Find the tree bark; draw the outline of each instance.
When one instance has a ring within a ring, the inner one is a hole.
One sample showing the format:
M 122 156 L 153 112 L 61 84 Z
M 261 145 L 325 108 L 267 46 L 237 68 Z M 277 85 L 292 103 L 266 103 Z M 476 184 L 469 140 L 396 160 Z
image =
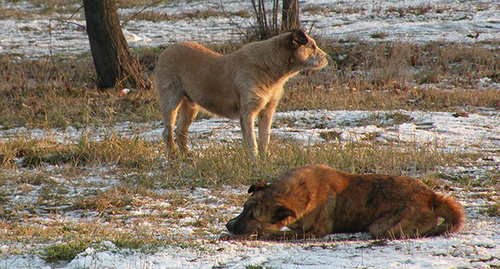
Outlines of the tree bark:
M 97 86 L 100 88 L 109 88 L 116 85 L 133 87 L 143 89 L 147 87 L 142 76 L 142 71 L 138 61 L 132 54 L 129 48 L 121 28 L 117 11 L 115 0 L 83 0 L 84 4 L 85 17 L 87 25 L 87 31 L 89 38 L 90 46 L 97 75 Z
M 299 5 L 298 0 L 283 0 L 282 13 L 282 20 L 281 27 L 282 31 L 286 31 L 297 28 L 300 28 L 299 13 Z

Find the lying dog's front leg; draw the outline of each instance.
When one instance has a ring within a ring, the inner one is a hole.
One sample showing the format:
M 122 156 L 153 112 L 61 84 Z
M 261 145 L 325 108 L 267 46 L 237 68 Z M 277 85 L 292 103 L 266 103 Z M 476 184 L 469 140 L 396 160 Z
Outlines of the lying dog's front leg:
M 254 130 L 254 121 L 256 116 L 254 112 L 242 111 L 240 121 L 243 137 L 243 142 L 250 157 L 252 162 L 255 162 L 256 158 L 258 154 L 258 150 Z

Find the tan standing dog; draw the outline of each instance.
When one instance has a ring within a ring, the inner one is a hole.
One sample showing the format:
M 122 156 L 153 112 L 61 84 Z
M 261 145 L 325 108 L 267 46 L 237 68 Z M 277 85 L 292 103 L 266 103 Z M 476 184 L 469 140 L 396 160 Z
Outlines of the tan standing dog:
M 300 30 L 293 31 L 260 42 L 250 43 L 229 55 L 222 55 L 212 51 L 196 43 L 189 42 L 177 43 L 170 46 L 160 55 L 155 70 L 155 87 L 157 91 L 164 120 L 165 128 L 163 134 L 169 153 L 175 148 L 173 130 L 177 115 L 179 114 L 178 125 L 176 131 L 177 143 L 183 153 L 187 151 L 187 139 L 188 129 L 198 112 L 200 106 L 214 114 L 232 119 L 240 119 L 244 143 L 250 156 L 254 161 L 259 151 L 265 152 L 269 142 L 271 122 L 276 107 L 282 95 L 284 82 L 302 70 L 307 69 L 311 70 L 320 69 L 327 65 L 327 56 L 321 49 L 317 47 L 315 41 Z M 254 131 L 254 121 L 258 116 L 259 143 L 257 147 Z
M 435 236 L 458 231 L 466 220 L 461 205 L 452 198 L 434 192 L 419 180 L 403 176 L 396 177 L 380 175 L 352 174 L 339 171 L 324 165 L 310 165 L 294 169 L 286 173 L 270 185 L 263 182 L 251 186 L 249 190 L 252 194 L 245 203 L 243 212 L 225 225 L 230 232 L 229 239 L 245 235 L 256 234 L 263 239 L 296 238 L 308 238 L 321 237 L 331 233 L 368 232 L 376 238 L 411 238 L 423 236 Z

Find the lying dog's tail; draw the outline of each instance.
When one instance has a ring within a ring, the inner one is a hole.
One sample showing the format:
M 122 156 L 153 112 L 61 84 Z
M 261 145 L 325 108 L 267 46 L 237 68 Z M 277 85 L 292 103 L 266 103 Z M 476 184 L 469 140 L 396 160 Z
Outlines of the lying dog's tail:
M 443 222 L 433 229 L 426 233 L 426 236 L 436 236 L 445 233 L 451 233 L 459 231 L 465 222 L 466 217 L 462 207 L 457 201 L 451 197 L 440 194 L 436 194 L 434 202 L 434 208 L 436 213 L 438 217 L 442 217 L 444 219 Z

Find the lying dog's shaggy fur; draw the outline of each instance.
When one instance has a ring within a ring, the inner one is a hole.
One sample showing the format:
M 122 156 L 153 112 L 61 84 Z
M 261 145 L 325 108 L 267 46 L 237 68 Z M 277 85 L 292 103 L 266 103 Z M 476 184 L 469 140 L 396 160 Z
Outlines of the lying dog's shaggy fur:
M 251 186 L 249 190 L 252 194 L 245 203 L 243 212 L 225 225 L 233 237 L 257 233 L 262 238 L 303 238 L 320 237 L 332 233 L 357 232 L 368 232 L 377 238 L 411 238 L 423 236 L 434 236 L 458 231 L 464 223 L 465 217 L 461 205 L 452 198 L 434 192 L 419 180 L 402 176 L 397 177 L 378 175 L 352 174 L 339 171 L 327 166 L 317 165 L 310 165 L 291 170 L 269 185 L 263 182 Z
M 315 41 L 300 30 L 292 31 L 263 41 L 248 44 L 231 54 L 227 55 L 222 55 L 212 51 L 198 44 L 190 42 L 178 43 L 170 46 L 160 55 L 155 70 L 155 87 L 157 91 L 164 120 L 165 128 L 163 136 L 170 154 L 175 147 L 173 135 L 174 123 L 179 112 L 179 118 L 176 132 L 177 144 L 183 152 L 187 151 L 187 140 L 188 128 L 197 114 L 200 106 L 217 115 L 233 119 L 240 119 L 244 142 L 250 157 L 254 160 L 259 150 L 265 152 L 269 143 L 270 127 L 275 108 L 282 95 L 284 83 L 300 71 L 306 69 L 320 69 L 327 65 L 326 55 L 321 49 L 317 47 Z M 254 120 L 258 116 L 259 143 L 257 147 L 254 131 Z

